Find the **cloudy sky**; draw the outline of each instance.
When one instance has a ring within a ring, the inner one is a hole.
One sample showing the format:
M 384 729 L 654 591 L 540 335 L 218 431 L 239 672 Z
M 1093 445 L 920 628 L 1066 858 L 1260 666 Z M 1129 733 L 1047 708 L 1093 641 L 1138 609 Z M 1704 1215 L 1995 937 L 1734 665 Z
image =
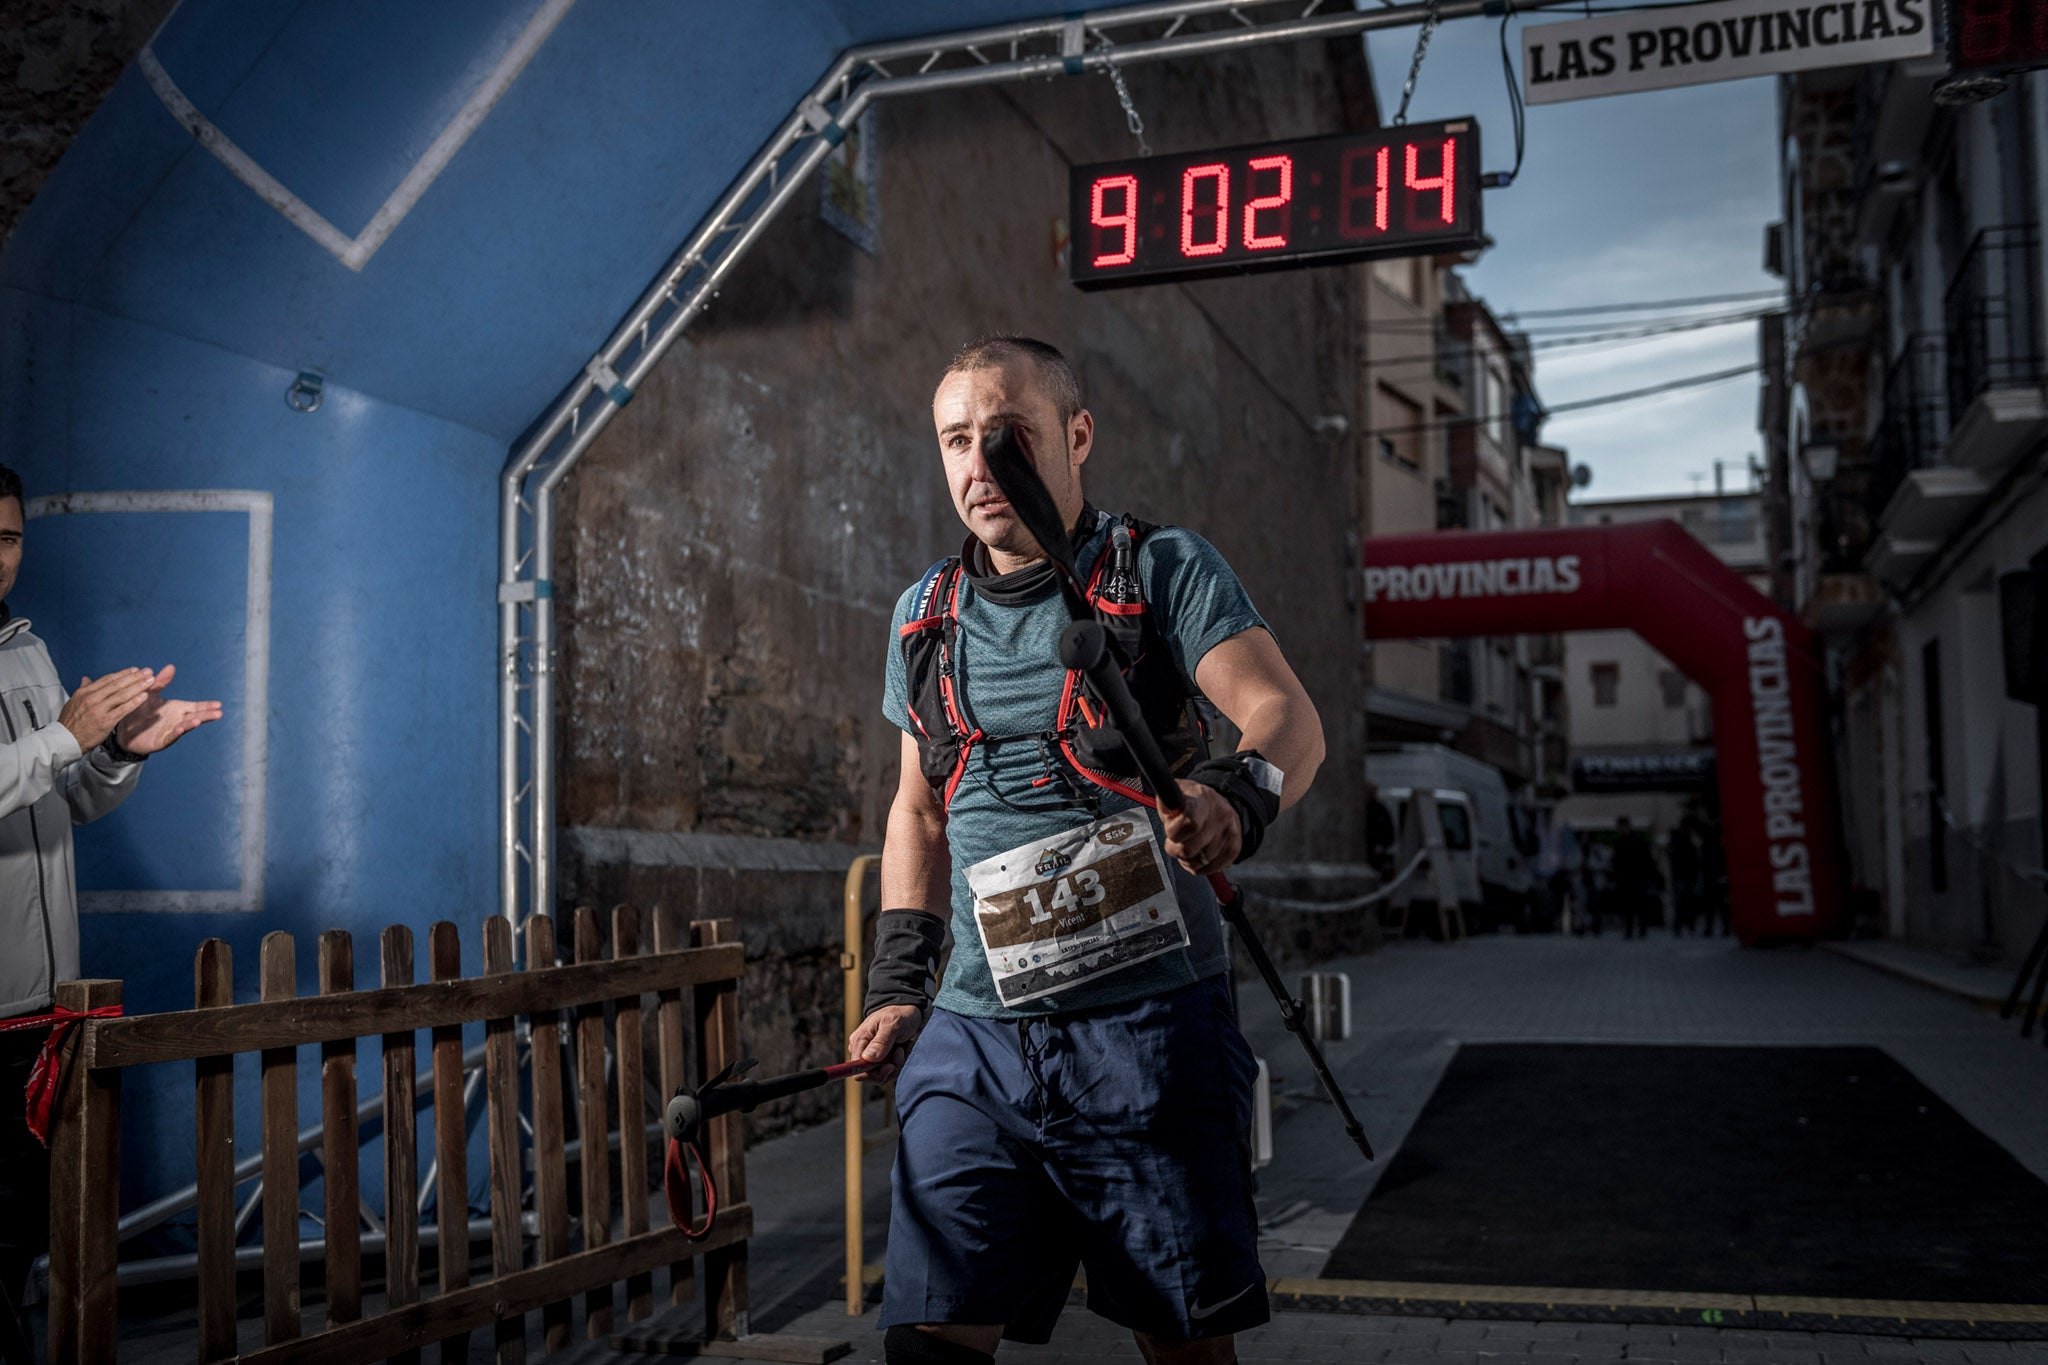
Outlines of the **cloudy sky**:
M 1778 217 L 1775 87 L 1770 77 L 1530 107 L 1523 169 L 1513 187 L 1485 192 L 1485 224 L 1496 244 L 1465 277 L 1497 312 L 1754 292 L 1780 287 L 1761 267 L 1764 227 Z M 1594 472 L 1587 498 L 1711 490 L 1714 461 L 1725 460 L 1730 489 L 1745 487 L 1744 461 L 1760 449 L 1756 430 L 1757 380 L 1746 377 L 1663 396 L 1555 416 L 1543 433 Z M 1757 359 L 1757 324 L 1744 322 L 1645 339 L 1543 349 L 1537 355 L 1537 390 L 1549 406 L 1752 363 Z M 1446 24 L 1432 40 L 1408 116 L 1415 122 L 1475 114 L 1481 125 L 1485 169 L 1508 169 L 1513 162 L 1513 138 L 1500 56 L 1498 19 L 1467 19 Z M 1392 118 L 1413 53 L 1414 28 L 1372 36 L 1368 45 L 1385 118 Z M 1657 315 L 1622 313 L 1609 318 L 1529 318 L 1530 329 L 1631 324 Z M 1519 17 L 1509 25 L 1510 53 L 1520 71 Z M 1737 312 L 1756 304 L 1733 304 L 1699 313 Z

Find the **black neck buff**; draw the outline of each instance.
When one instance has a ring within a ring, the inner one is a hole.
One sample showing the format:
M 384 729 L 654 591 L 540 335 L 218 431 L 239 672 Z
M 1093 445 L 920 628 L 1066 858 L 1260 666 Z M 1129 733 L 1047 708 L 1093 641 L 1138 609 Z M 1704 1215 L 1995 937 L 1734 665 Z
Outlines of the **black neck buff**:
M 1022 568 L 1003 574 L 993 574 L 986 547 L 971 534 L 963 544 L 962 559 L 965 574 L 977 594 L 998 605 L 1017 606 L 1034 604 L 1057 590 L 1057 572 L 1050 558 L 1043 558 Z M 1101 517 L 1094 505 L 1085 503 L 1070 534 L 1077 563 L 1099 527 Z

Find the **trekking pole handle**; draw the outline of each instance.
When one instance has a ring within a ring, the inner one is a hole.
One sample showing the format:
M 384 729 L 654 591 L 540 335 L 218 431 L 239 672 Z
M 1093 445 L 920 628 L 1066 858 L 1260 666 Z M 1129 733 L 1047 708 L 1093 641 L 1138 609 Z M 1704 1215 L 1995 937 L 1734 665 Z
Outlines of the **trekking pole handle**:
M 751 1082 L 719 1080 L 698 1089 L 682 1088 L 670 1101 L 664 1112 L 668 1135 L 684 1142 L 696 1142 L 705 1122 L 731 1112 L 750 1112 L 761 1103 L 816 1088 L 832 1081 L 860 1076 L 882 1065 L 880 1061 L 850 1061 Z
M 1075 620 L 1060 637 L 1059 652 L 1063 665 L 1084 674 L 1109 711 L 1112 722 L 1129 749 L 1163 812 L 1182 810 L 1186 800 L 1110 649 L 1106 630 L 1098 620 Z M 1225 874 L 1214 873 L 1208 879 L 1219 900 L 1228 901 L 1237 892 Z

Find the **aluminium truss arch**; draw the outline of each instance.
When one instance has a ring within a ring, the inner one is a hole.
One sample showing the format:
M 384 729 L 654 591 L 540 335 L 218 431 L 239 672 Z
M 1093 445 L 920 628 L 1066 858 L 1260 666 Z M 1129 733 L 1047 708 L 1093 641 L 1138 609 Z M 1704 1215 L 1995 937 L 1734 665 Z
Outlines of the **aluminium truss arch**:
M 843 53 L 782 124 L 505 465 L 500 476 L 499 676 L 501 912 L 510 920 L 553 907 L 555 830 L 554 675 L 556 644 L 553 586 L 555 495 L 575 464 L 691 323 L 702 314 L 735 267 L 866 110 L 877 100 L 1019 81 L 1099 74 L 1138 63 L 1226 54 L 1281 43 L 1318 40 L 1510 10 L 1508 0 L 1416 0 L 1358 12 L 1337 0 L 1183 0 L 1137 4 L 856 47 Z

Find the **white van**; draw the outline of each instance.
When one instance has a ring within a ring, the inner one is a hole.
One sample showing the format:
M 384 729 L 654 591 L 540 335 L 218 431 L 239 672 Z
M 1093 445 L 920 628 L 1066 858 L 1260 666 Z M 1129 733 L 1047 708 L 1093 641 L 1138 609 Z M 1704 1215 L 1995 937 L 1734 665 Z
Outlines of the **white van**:
M 1449 860 L 1452 881 L 1469 927 L 1483 908 L 1483 893 L 1473 835 L 1473 805 L 1469 794 L 1451 787 L 1432 790 Z M 1422 846 L 1422 833 L 1410 813 L 1414 788 L 1381 786 L 1378 796 L 1392 814 L 1398 835 L 1396 867 L 1405 867 Z M 1429 869 L 1422 867 L 1394 897 L 1395 905 L 1434 900 L 1435 885 Z
M 1463 796 L 1470 821 L 1477 882 L 1471 898 L 1480 911 L 1476 919 L 1468 912 L 1474 932 L 1523 922 L 1535 884 L 1531 868 L 1532 843 L 1525 852 L 1526 834 L 1533 831 L 1533 820 L 1513 806 L 1504 777 L 1496 767 L 1440 744 L 1402 744 L 1368 747 L 1366 777 L 1379 786 L 1382 800 L 1396 789 L 1437 791 L 1439 804 L 1445 803 L 1445 790 Z

